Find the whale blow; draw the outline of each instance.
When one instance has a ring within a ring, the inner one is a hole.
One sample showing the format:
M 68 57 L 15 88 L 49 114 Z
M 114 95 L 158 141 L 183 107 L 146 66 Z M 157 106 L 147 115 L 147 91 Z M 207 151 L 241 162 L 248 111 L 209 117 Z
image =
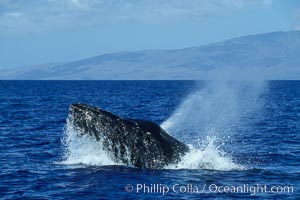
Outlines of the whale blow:
M 135 119 L 128 119 L 120 117 L 102 109 L 84 104 L 80 103 L 70 105 L 68 121 L 73 127 L 76 132 L 79 136 L 87 135 L 102 144 L 103 150 L 109 153 L 114 161 L 127 165 L 134 166 L 140 168 L 147 168 L 158 169 L 170 164 L 177 164 L 181 159 L 190 149 L 184 144 L 171 136 L 163 129 L 158 125 L 150 121 Z

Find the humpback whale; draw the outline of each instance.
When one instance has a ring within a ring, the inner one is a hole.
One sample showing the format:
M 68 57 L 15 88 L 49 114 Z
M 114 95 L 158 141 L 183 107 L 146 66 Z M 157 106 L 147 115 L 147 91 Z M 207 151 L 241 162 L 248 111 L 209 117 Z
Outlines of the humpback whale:
M 82 103 L 71 104 L 69 110 L 68 124 L 69 122 L 79 136 L 87 135 L 101 143 L 103 148 L 116 162 L 140 168 L 160 169 L 169 164 L 175 164 L 179 162 L 182 156 L 186 154 L 189 150 L 188 146 L 176 139 L 172 137 L 162 128 L 153 122 L 137 119 L 131 119 L 123 118 L 97 107 L 90 106 Z

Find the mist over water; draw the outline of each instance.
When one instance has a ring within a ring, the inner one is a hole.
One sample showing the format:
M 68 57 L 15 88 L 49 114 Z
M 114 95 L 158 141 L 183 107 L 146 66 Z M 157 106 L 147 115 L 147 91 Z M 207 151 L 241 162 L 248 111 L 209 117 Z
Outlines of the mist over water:
M 167 120 L 160 125 L 171 134 L 184 140 L 190 140 L 185 138 L 185 136 L 191 136 L 196 139 L 215 136 L 222 136 L 227 135 L 229 136 L 236 132 L 236 127 L 243 125 L 245 123 L 243 119 L 259 112 L 263 105 L 261 97 L 267 88 L 267 83 L 264 81 L 208 81 L 203 85 L 199 85 L 197 90 L 188 96 Z
M 267 83 L 263 81 L 254 80 L 256 81 L 208 81 L 203 85 L 199 85 L 197 90 L 188 96 L 168 119 L 161 124 L 162 127 L 175 137 L 189 144 L 192 150 L 188 153 L 176 167 L 181 168 L 196 169 L 233 170 L 241 170 L 246 168 L 246 167 L 232 161 L 233 160 L 229 154 L 221 150 L 222 145 L 231 145 L 225 143 L 236 134 L 241 134 L 241 127 L 252 126 L 249 120 L 253 117 L 259 117 L 263 102 L 261 96 L 267 91 Z

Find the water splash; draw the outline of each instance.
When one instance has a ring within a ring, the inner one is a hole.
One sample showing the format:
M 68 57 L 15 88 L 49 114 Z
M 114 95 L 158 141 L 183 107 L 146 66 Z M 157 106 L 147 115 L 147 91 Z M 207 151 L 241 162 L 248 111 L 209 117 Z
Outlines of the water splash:
M 232 158 L 229 154 L 222 150 L 222 146 L 225 145 L 224 136 L 234 135 L 237 131 L 239 126 L 244 126 L 244 120 L 257 112 L 261 108 L 262 104 L 260 97 L 264 92 L 266 87 L 265 82 L 255 81 L 256 82 L 242 81 L 238 82 L 222 81 L 215 81 L 213 82 L 208 82 L 197 91 L 187 97 L 170 118 L 163 122 L 161 126 L 173 135 L 188 144 L 189 144 L 191 151 L 185 155 L 179 163 L 170 165 L 165 168 L 170 169 L 199 169 L 222 170 L 226 171 L 231 170 L 242 170 L 246 168 L 242 165 L 234 162 Z M 110 153 L 103 150 L 102 144 L 87 135 L 79 136 L 68 121 L 65 130 L 65 135 L 63 142 L 66 147 L 66 151 L 65 160 L 61 163 L 66 164 L 108 165 L 117 165 L 121 164 L 114 161 Z M 134 152 L 127 152 L 128 155 Z
M 63 159 L 62 164 L 76 164 L 97 165 L 116 165 L 119 163 L 114 162 L 108 152 L 104 151 L 101 143 L 92 138 L 87 135 L 78 136 L 78 134 L 71 124 L 68 118 L 65 128 L 64 132 L 64 136 L 62 142 L 66 148 L 65 154 L 65 158 Z
M 246 169 L 245 167 L 239 164 L 234 163 L 233 160 L 230 155 L 219 149 L 221 147 L 215 144 L 216 139 L 214 136 L 213 138 L 207 137 L 205 142 L 207 142 L 206 146 L 204 149 L 200 149 L 194 148 L 191 144 L 190 147 L 191 151 L 186 154 L 178 164 L 173 164 L 166 167 L 168 169 L 197 169 L 218 170 L 223 171 L 242 170 Z

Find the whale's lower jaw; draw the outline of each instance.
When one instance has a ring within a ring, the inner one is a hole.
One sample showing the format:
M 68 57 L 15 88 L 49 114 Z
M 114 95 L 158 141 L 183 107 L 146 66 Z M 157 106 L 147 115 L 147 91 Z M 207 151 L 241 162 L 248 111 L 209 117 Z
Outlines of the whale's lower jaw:
M 153 122 L 142 120 L 124 119 L 109 112 L 84 104 L 72 104 L 70 107 L 70 112 L 68 120 L 70 123 L 80 136 L 88 134 L 91 137 L 98 141 L 103 147 L 103 148 L 116 162 L 141 168 L 162 168 L 167 165 L 178 163 L 184 154 L 189 151 L 189 148 L 184 144 L 169 135 L 159 126 Z

